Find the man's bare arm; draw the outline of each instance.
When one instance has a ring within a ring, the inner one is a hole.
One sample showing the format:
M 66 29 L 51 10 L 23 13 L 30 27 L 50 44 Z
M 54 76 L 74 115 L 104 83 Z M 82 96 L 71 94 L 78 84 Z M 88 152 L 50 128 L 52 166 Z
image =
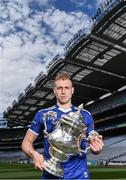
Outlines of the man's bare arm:
M 32 159 L 33 159 L 35 167 L 41 170 L 42 170 L 44 165 L 43 162 L 44 164 L 44 159 L 43 155 L 40 154 L 34 149 L 33 144 L 36 139 L 37 139 L 37 135 L 32 132 L 29 130 L 28 130 L 26 134 L 22 143 L 22 146 L 21 147 L 25 154 L 31 158 Z

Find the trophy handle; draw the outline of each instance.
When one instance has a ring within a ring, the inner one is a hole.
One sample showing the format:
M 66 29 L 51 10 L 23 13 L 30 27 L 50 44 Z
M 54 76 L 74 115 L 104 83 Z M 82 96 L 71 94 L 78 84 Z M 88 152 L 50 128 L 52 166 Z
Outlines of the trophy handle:
M 89 146 L 85 148 L 87 149 L 84 150 L 80 148 L 80 144 L 83 139 L 87 140 L 89 143 L 90 138 L 93 137 L 100 135 L 99 134 L 97 131 L 93 130 L 89 133 L 88 137 L 85 137 L 85 134 L 81 133 L 78 138 L 77 141 L 77 146 L 80 153 L 80 154 L 84 153 L 88 153 L 86 152 L 91 148 Z
M 78 138 L 77 140 L 77 144 L 78 150 L 80 153 L 81 156 L 83 152 L 84 153 L 87 153 L 88 149 L 90 149 L 90 147 L 88 147 L 84 150 L 80 148 L 81 142 L 84 138 L 85 139 L 88 141 L 88 138 L 84 135 L 86 134 L 81 133 Z

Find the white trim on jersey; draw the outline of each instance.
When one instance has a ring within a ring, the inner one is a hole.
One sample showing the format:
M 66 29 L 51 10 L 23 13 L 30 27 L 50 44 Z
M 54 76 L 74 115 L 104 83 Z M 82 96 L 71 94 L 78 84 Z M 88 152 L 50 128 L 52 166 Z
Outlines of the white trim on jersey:
M 34 131 L 33 130 L 29 128 L 30 131 L 38 136 L 39 134 Z
M 42 109 L 37 112 L 39 112 L 47 110 L 52 110 L 56 108 L 56 105 L 54 105 L 48 108 Z
M 92 114 L 87 110 L 85 109 L 81 109 L 86 112 L 90 115 Z
M 64 109 L 60 107 L 58 107 L 58 109 L 65 113 L 66 113 L 72 110 L 71 108 L 67 109 Z

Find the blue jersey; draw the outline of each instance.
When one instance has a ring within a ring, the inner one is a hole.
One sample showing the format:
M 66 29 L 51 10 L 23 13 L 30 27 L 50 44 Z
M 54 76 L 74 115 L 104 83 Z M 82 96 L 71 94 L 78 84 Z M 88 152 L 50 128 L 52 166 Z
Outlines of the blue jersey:
M 43 118 L 47 117 L 46 118 L 46 120 L 47 132 L 49 133 L 53 131 L 55 129 L 56 123 L 60 119 L 63 114 L 66 114 L 72 111 L 73 112 L 77 111 L 77 107 L 73 106 L 67 110 L 64 110 L 56 105 L 47 109 L 43 109 L 39 111 L 38 112 L 35 116 L 32 122 L 30 129 L 32 132 L 38 135 L 40 134 L 43 129 L 42 127 L 44 126 Z M 61 165 L 64 170 L 64 174 L 63 179 L 89 179 L 89 174 L 87 164 L 86 155 L 87 154 L 83 153 L 81 155 L 71 156 L 68 160 L 62 163 L 61 164 Z M 89 132 L 93 130 L 94 124 L 93 118 L 89 112 L 83 109 L 81 112 L 82 117 L 83 115 L 84 123 L 86 124 L 87 128 L 87 134 L 88 136 Z M 46 136 L 44 139 L 44 157 L 45 159 L 49 159 L 50 158 L 49 149 L 50 146 L 48 140 Z M 45 171 L 44 171 L 43 175 L 43 179 L 57 179 L 59 178 L 52 175 Z M 86 142 L 84 139 L 81 143 L 81 149 L 85 149 L 86 147 Z

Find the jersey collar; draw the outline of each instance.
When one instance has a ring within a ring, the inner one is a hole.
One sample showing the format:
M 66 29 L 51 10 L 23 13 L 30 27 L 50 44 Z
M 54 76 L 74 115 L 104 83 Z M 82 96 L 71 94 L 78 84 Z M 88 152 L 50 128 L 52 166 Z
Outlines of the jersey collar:
M 65 113 L 67 113 L 71 111 L 75 111 L 76 109 L 77 108 L 73 105 L 69 108 L 68 109 L 64 109 L 60 107 L 57 105 L 55 106 L 61 111 Z

